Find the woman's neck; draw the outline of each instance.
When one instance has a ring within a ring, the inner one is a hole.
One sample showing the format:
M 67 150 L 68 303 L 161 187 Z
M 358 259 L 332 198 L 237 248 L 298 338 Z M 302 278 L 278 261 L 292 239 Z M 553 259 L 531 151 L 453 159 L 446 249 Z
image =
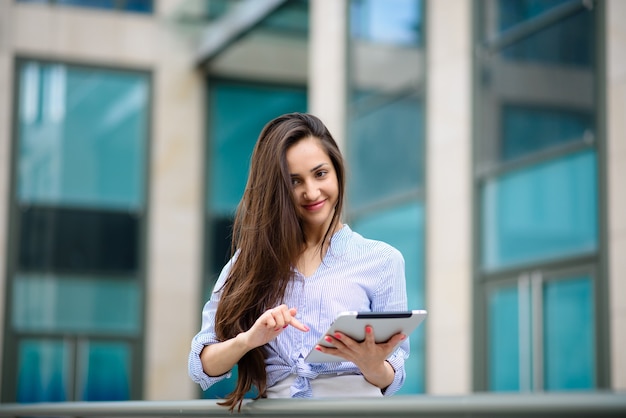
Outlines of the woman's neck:
M 329 245 L 331 239 L 334 234 L 343 227 L 343 223 L 339 222 L 335 226 L 326 237 L 326 232 L 328 231 L 328 227 L 323 228 L 319 228 L 313 231 L 305 231 L 305 236 L 304 251 L 310 251 L 317 248 L 318 249 L 322 248 L 322 251 L 325 252 Z M 326 239 L 326 242 L 322 244 L 322 240 Z
M 315 273 L 324 258 L 329 247 L 332 235 L 343 226 L 340 222 L 329 233 L 327 237 L 326 234 L 327 228 L 323 231 L 319 231 L 315 234 L 305 234 L 305 240 L 301 254 L 300 254 L 296 263 L 296 269 L 306 277 L 309 277 Z

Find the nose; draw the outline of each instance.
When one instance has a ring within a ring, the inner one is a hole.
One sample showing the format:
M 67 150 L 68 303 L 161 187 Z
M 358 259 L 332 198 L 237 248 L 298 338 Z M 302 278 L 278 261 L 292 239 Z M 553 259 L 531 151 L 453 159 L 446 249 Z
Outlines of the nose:
M 319 190 L 315 185 L 310 182 L 306 182 L 305 185 L 303 197 L 307 200 L 311 201 L 315 201 L 319 196 Z

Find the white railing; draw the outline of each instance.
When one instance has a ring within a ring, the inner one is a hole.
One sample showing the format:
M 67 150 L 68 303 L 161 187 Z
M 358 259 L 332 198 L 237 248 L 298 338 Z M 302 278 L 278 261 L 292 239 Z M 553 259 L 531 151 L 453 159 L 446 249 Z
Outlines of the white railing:
M 388 398 L 283 399 L 266 399 L 245 402 L 239 413 L 230 414 L 226 408 L 219 406 L 212 400 L 168 401 L 79 402 L 16 404 L 0 404 L 0 417 L 163 417 L 225 417 L 232 418 L 237 415 L 267 417 L 390 417 L 534 417 L 626 417 L 626 393 L 611 393 L 597 392 L 569 393 L 514 394 L 474 394 L 465 396 L 401 395 Z

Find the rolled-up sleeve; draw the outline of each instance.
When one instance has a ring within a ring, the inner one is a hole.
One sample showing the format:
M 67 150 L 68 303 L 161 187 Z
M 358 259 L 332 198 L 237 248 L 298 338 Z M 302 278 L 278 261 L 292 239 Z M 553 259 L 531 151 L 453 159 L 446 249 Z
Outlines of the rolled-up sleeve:
M 383 395 L 386 396 L 390 396 L 394 394 L 401 388 L 404 383 L 406 375 L 404 364 L 406 359 L 408 358 L 408 352 L 402 345 L 386 360 L 391 364 L 395 371 L 394 379 L 390 385 L 384 390 Z M 408 350 L 408 338 L 407 341 L 406 347 Z
M 193 337 L 188 360 L 188 371 L 189 375 L 194 382 L 198 383 L 204 391 L 214 384 L 231 376 L 231 372 L 218 376 L 210 376 L 205 373 L 200 358 L 200 354 L 206 345 L 214 344 L 219 342 L 215 332 L 215 315 L 221 295 L 221 289 L 229 274 L 232 263 L 232 259 L 223 269 L 215 285 L 210 299 L 205 305 L 202 312 L 202 324 L 200 332 Z

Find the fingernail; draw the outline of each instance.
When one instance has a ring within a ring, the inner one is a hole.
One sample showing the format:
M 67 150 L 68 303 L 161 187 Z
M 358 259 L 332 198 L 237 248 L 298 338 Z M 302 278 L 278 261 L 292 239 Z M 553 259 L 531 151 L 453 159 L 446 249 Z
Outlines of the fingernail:
M 281 330 L 281 328 L 275 328 L 274 330 L 275 332 Z
M 332 342 L 332 341 L 331 337 L 327 336 L 326 335 L 325 340 L 328 342 Z
M 369 326 L 367 326 L 366 329 L 366 333 L 370 333 L 372 332 L 372 328 Z
M 334 334 L 335 338 L 340 339 L 341 339 L 341 335 L 338 333 L 336 333 Z
M 287 328 L 288 325 L 284 325 L 283 328 L 283 329 Z
M 304 327 L 306 331 L 309 331 L 311 329 L 309 327 L 305 325 Z
M 401 338 L 401 340 L 405 340 L 406 339 L 406 335 L 402 335 Z
M 317 351 L 321 351 L 321 347 L 320 346 L 316 346 L 315 348 Z

